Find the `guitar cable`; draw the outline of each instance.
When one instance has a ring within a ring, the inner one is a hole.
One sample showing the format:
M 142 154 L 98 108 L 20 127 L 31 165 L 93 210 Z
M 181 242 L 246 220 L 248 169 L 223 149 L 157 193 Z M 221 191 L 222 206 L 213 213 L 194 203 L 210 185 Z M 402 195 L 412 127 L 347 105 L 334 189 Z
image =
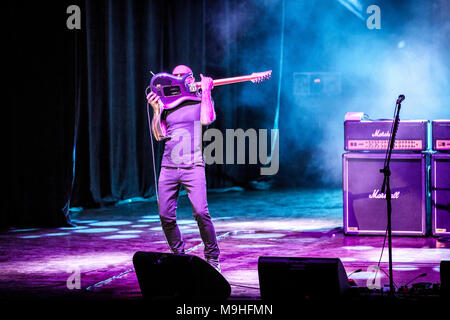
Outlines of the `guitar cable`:
M 146 100 L 147 100 L 146 107 L 147 116 L 149 132 L 151 143 L 152 154 L 153 168 L 154 178 L 155 190 L 156 200 L 157 198 L 158 210 L 159 208 L 159 196 L 157 184 L 156 171 L 155 160 L 154 143 L 152 131 L 151 126 L 151 120 L 149 108 L 149 103 L 147 99 L 148 92 L 150 88 L 150 84 L 145 90 Z M 240 287 L 252 289 L 259 290 L 259 288 L 255 287 L 238 284 L 232 283 L 230 283 L 231 286 L 235 286 Z M 133 269 L 129 269 L 120 275 L 130 272 Z M 226 234 L 221 237 L 228 235 Z M 194 247 L 195 248 L 191 248 L 191 250 L 196 248 Z M 151 73 L 154 75 L 152 71 Z M 167 238 L 166 241 L 167 243 Z
M 158 210 L 159 208 L 159 196 L 157 183 L 157 179 L 155 161 L 154 143 L 153 138 L 151 123 L 151 119 L 149 109 L 149 103 L 147 99 L 148 91 L 150 88 L 150 84 L 145 90 L 146 99 L 147 101 L 146 106 L 148 125 L 149 133 L 151 141 L 152 158 L 153 166 L 154 179 L 155 189 L 155 193 L 158 206 Z
M 160 212 L 159 194 L 157 179 L 155 160 L 154 142 L 153 137 L 152 130 L 150 113 L 149 108 L 149 103 L 147 98 L 148 92 L 151 86 L 151 83 L 150 85 L 146 87 L 145 91 L 146 101 L 146 107 L 148 124 L 148 128 L 150 137 L 152 154 L 153 170 L 154 175 L 154 179 L 155 193 L 157 202 L 158 210 L 158 216 Z M 168 247 L 170 247 L 167 237 L 166 237 L 164 233 L 164 238 Z M 154 74 L 151 70 L 150 72 L 154 75 Z

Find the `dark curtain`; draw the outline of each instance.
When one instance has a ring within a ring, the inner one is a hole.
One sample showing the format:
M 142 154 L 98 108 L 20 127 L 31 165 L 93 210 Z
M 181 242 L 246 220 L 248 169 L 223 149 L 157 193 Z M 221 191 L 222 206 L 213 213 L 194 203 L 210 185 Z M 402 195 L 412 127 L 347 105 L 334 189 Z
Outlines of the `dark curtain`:
M 147 116 L 145 90 L 151 78 L 150 72 L 170 71 L 178 64 L 190 65 L 198 81 L 200 73 L 216 78 L 229 77 L 276 68 L 277 56 L 258 58 L 259 33 L 250 30 L 258 30 L 258 7 L 256 3 L 243 6 L 241 1 L 109 1 L 7 2 L 5 38 L 7 58 L 5 69 L 8 81 L 4 121 L 5 153 L 1 226 L 50 226 L 65 225 L 68 206 L 94 207 L 106 205 L 125 199 L 136 197 L 149 197 L 155 195 L 152 152 Z M 272 95 L 259 97 L 271 107 L 268 112 L 256 111 L 240 92 L 251 84 L 225 86 L 213 91 L 218 119 L 211 126 L 225 132 L 225 128 L 270 128 L 273 122 L 276 85 L 274 81 L 267 85 Z M 208 188 L 249 186 L 249 181 L 259 178 L 259 165 L 209 165 L 207 169 Z M 66 26 L 69 5 L 78 5 L 81 10 L 81 30 L 69 30 Z M 157 172 L 163 148 L 163 144 L 154 142 Z M 255 60 L 253 64 L 248 62 L 252 54 Z
M 8 1 L 2 18 L 4 23 L 3 52 L 7 54 L 4 63 L 4 91 L 6 99 L 2 105 L 2 126 L 4 143 L 2 153 L 3 163 L 1 211 L 0 226 L 60 226 L 66 224 L 64 207 L 69 196 L 72 177 L 72 153 L 76 105 L 79 101 L 78 96 L 81 77 L 78 60 L 83 48 L 81 33 L 69 30 L 66 26 L 66 8 L 71 4 L 76 4 L 76 1 L 44 2 L 26 2 Z
M 86 30 L 86 88 L 86 101 L 81 107 L 77 148 L 77 162 L 75 185 L 72 201 L 73 205 L 90 206 L 103 205 L 138 196 L 147 197 L 154 195 L 153 159 L 146 107 L 145 90 L 151 79 L 151 72 L 169 72 L 178 64 L 190 65 L 198 81 L 201 73 L 217 79 L 257 71 L 240 69 L 239 38 L 244 35 L 234 30 L 233 25 L 236 11 L 239 7 L 239 1 L 213 2 L 204 0 L 190 1 L 87 1 L 85 10 Z M 231 86 L 213 91 L 216 104 L 217 120 L 212 126 L 220 129 L 246 127 L 239 118 L 245 118 L 245 107 L 237 107 L 240 103 L 239 87 Z M 238 185 L 246 186 L 250 180 L 258 176 L 259 167 L 254 166 L 251 170 L 243 166 L 223 165 L 212 165 L 207 167 L 207 179 L 210 189 Z M 163 144 L 154 141 L 156 168 L 158 174 Z M 225 44 L 216 36 L 217 24 L 229 31 L 229 36 Z M 255 126 L 254 120 L 248 126 Z

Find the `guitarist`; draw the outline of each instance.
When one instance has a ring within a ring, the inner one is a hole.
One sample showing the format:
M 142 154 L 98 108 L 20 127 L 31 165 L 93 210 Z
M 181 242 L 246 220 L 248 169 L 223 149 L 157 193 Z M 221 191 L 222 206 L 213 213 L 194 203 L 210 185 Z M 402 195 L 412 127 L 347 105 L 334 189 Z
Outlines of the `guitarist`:
M 159 213 L 163 230 L 170 249 L 173 253 L 185 253 L 185 245 L 176 221 L 176 212 L 179 189 L 181 185 L 185 188 L 193 208 L 193 215 L 198 225 L 204 246 L 204 255 L 207 262 L 220 272 L 219 256 L 220 252 L 217 241 L 215 230 L 208 210 L 205 171 L 205 165 L 202 154 L 201 136 L 202 132 L 201 128 L 195 128 L 195 126 L 205 126 L 211 124 L 216 118 L 211 92 L 213 88 L 213 79 L 201 75 L 201 101 L 186 101 L 171 109 L 165 110 L 161 113 L 162 102 L 159 96 L 152 92 L 148 94 L 147 99 L 154 112 L 152 124 L 152 131 L 157 141 L 165 140 L 164 150 L 158 184 L 159 194 Z M 172 72 L 173 75 L 180 76 L 191 73 L 186 82 L 191 83 L 195 82 L 191 69 L 184 65 L 177 65 Z M 180 142 L 184 145 L 188 143 L 191 147 L 179 149 Z

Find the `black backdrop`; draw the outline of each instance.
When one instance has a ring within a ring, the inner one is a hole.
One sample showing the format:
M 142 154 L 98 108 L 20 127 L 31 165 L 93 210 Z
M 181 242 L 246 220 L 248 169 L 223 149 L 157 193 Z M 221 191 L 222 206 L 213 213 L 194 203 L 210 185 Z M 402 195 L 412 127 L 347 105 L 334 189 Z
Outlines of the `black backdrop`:
M 259 165 L 207 165 L 207 180 L 209 189 L 236 186 L 250 188 L 268 185 L 275 187 L 337 187 L 341 185 L 342 121 L 347 111 L 380 110 L 380 117 L 390 117 L 392 105 L 379 106 L 381 90 L 372 92 L 384 80 L 371 77 L 371 56 L 354 62 L 352 52 L 365 52 L 373 47 L 381 50 L 376 57 L 388 57 L 397 51 L 397 42 L 409 35 L 410 41 L 446 57 L 448 53 L 448 9 L 445 1 L 422 1 L 417 7 L 410 1 L 383 1 L 383 27 L 378 33 L 370 29 L 337 1 L 254 0 L 238 1 L 177 0 L 167 1 L 110 0 L 7 1 L 3 19 L 4 83 L 6 98 L 2 104 L 3 170 L 0 226 L 54 226 L 65 224 L 64 209 L 70 200 L 70 206 L 97 207 L 134 197 L 154 196 L 153 164 L 144 92 L 150 80 L 150 72 L 171 71 L 176 64 L 190 65 L 198 80 L 200 72 L 216 79 L 272 69 L 272 79 L 257 87 L 250 83 L 220 87 L 213 90 L 217 116 L 212 126 L 223 132 L 229 128 L 272 128 L 277 104 L 278 81 L 281 73 L 280 126 L 280 169 L 276 176 L 268 177 L 270 184 L 260 183 Z M 293 72 L 321 71 L 342 72 L 342 93 L 328 96 L 321 95 L 295 98 Z M 434 71 L 443 78 L 436 84 L 439 89 L 428 93 L 440 104 L 435 107 L 433 116 L 426 108 L 419 108 L 420 119 L 446 118 L 448 113 L 448 58 L 436 63 Z M 66 8 L 77 4 L 81 10 L 81 30 L 68 30 Z M 157 167 L 164 146 L 155 142 Z M 410 35 L 421 28 L 428 31 L 417 37 Z M 390 61 L 384 58 L 377 62 L 384 66 Z M 285 33 L 281 31 L 285 14 Z M 281 58 L 285 61 L 279 71 Z
M 64 224 L 65 220 L 62 210 L 69 192 L 72 174 L 71 167 L 74 122 L 79 82 L 79 67 L 75 61 L 80 51 L 80 35 L 72 32 L 65 28 L 67 3 L 55 4 L 16 2 L 10 1 L 4 14 L 4 38 L 3 51 L 7 53 L 4 65 L 6 83 L 4 87 L 7 99 L 3 104 L 2 128 L 4 141 L 3 150 L 3 187 L 1 205 L 1 226 L 56 226 Z
M 259 70 L 245 70 L 241 69 L 239 38 L 247 37 L 247 45 L 256 39 L 245 33 L 232 33 L 233 17 L 230 8 L 239 6 L 239 1 L 214 2 L 199 0 L 195 1 L 91 1 L 25 2 L 9 1 L 5 20 L 8 58 L 6 65 L 8 81 L 4 123 L 5 150 L 4 185 L 1 226 L 50 226 L 63 225 L 66 221 L 63 208 L 71 198 L 71 206 L 93 207 L 106 205 L 120 200 L 138 196 L 148 197 L 154 195 L 152 156 L 147 121 L 144 90 L 150 79 L 150 72 L 170 71 L 176 64 L 188 64 L 196 75 L 203 73 L 216 78 L 269 69 L 264 66 Z M 273 120 L 274 111 L 262 115 L 248 108 L 231 108 L 238 104 L 238 87 L 230 86 L 214 94 L 218 119 L 212 126 L 219 128 L 262 128 Z M 258 178 L 259 166 L 210 165 L 207 170 L 208 186 L 214 188 L 236 185 L 249 186 L 248 182 Z M 66 7 L 74 4 L 81 8 L 81 30 L 69 30 L 66 26 Z M 222 27 L 230 29 L 231 37 L 224 46 L 217 37 L 210 12 L 221 12 Z M 162 144 L 155 144 L 157 163 L 162 151 Z M 271 95 L 269 102 L 273 105 L 275 100 Z M 275 63 L 278 57 L 269 57 Z M 246 8 L 257 13 L 256 8 Z

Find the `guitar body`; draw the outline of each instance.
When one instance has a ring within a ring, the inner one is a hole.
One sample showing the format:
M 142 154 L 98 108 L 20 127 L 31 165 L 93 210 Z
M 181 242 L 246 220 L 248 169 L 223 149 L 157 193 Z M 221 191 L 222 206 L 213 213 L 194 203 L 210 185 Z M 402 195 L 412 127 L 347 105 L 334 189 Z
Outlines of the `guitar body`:
M 152 77 L 151 84 L 151 90 L 160 97 L 165 109 L 171 109 L 175 107 L 181 103 L 189 100 L 196 101 L 201 101 L 201 95 L 196 86 L 190 86 L 186 82 L 186 78 L 190 76 L 190 74 L 186 74 L 182 76 L 177 76 L 167 73 L 159 73 Z

